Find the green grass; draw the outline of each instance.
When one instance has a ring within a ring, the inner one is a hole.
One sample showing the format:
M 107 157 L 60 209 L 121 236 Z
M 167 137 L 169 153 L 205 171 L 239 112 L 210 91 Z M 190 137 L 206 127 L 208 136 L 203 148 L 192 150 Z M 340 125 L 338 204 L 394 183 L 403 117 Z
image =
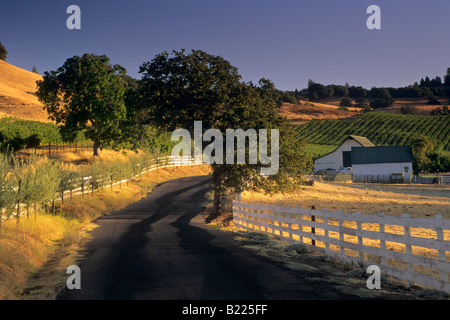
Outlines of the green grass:
M 338 147 L 335 145 L 325 145 L 313 144 L 309 144 L 306 146 L 306 150 L 309 155 L 314 159 L 316 159 L 322 156 L 335 150 Z

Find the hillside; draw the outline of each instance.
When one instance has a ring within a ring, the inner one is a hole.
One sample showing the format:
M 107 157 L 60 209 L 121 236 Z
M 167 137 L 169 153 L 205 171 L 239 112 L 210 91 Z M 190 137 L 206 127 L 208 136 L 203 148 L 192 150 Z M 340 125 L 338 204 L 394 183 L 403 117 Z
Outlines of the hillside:
M 399 145 L 408 144 L 411 138 L 415 137 L 426 136 L 433 142 L 435 146 L 442 146 L 444 150 L 450 151 L 450 116 L 434 116 L 404 115 L 382 112 L 370 112 L 365 114 L 353 121 L 322 119 L 313 120 L 304 125 L 299 125 L 298 130 L 308 143 L 318 145 L 331 145 L 336 146 L 342 143 L 348 135 L 352 134 L 366 137 L 378 146 L 387 145 Z
M 43 110 L 43 106 L 38 100 L 35 94 L 36 88 L 36 81 L 42 79 L 42 76 L 32 72 L 22 69 L 0 60 L 0 117 L 11 116 L 17 117 L 22 119 L 42 121 L 43 122 L 50 122 L 47 117 L 47 113 Z
M 278 113 L 283 116 L 289 119 L 295 124 L 304 124 L 314 119 L 351 119 L 356 118 L 359 114 L 353 112 L 361 109 L 351 108 L 347 111 L 338 110 L 338 106 L 333 105 L 329 104 L 312 102 L 306 101 L 300 101 L 299 104 L 284 103 L 281 107 L 277 108 Z
M 419 115 L 429 115 L 432 110 L 436 109 L 440 105 L 428 105 L 428 99 L 424 98 L 395 98 L 392 106 L 384 109 L 380 109 L 379 111 L 384 112 L 401 114 L 401 107 L 408 106 L 415 107 Z M 322 105 L 337 108 L 342 98 L 328 98 L 320 101 L 320 103 L 313 103 L 316 105 Z M 448 98 L 441 98 L 437 100 L 443 105 L 448 105 Z M 350 110 L 361 110 L 356 108 L 350 108 Z

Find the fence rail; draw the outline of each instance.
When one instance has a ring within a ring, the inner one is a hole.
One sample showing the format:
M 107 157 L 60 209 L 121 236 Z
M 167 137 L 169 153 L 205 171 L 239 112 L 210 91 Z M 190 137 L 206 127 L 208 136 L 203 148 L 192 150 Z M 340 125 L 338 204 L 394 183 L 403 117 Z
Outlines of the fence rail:
M 235 225 L 245 230 L 253 230 L 276 235 L 289 242 L 305 244 L 315 251 L 352 263 L 366 265 L 380 264 L 382 273 L 407 281 L 411 285 L 416 284 L 450 293 L 449 275 L 450 271 L 450 220 L 444 220 L 439 214 L 432 219 L 413 218 L 406 215 L 399 217 L 382 215 L 381 211 L 378 215 L 350 214 L 339 211 L 315 210 L 298 207 L 278 206 L 261 203 L 249 203 L 233 200 L 233 216 Z
M 341 182 L 343 181 L 359 183 L 402 183 L 425 184 L 450 184 L 450 174 L 428 175 L 412 175 L 407 179 L 393 179 L 391 175 L 363 175 L 344 173 L 334 173 L 330 174 L 325 174 L 321 175 L 317 174 L 304 176 L 308 179 L 319 181 L 328 181 Z
M 76 178 L 68 184 L 71 185 L 78 185 L 80 186 L 69 190 L 65 190 L 62 192 L 58 192 L 58 196 L 55 197 L 54 201 L 64 200 L 67 195 L 71 197 L 76 195 L 80 195 L 84 196 L 85 194 L 92 193 L 101 188 L 106 189 L 124 183 L 151 171 L 163 168 L 174 167 L 200 165 L 204 164 L 203 159 L 198 158 L 196 159 L 190 157 L 170 156 L 165 157 L 160 157 L 152 160 L 151 163 L 137 173 L 127 178 L 112 182 L 108 177 L 97 177 L 95 183 L 92 176 L 84 176 Z M 37 210 L 39 204 L 26 205 L 22 203 L 17 210 L 16 208 L 8 215 L 4 215 L 5 208 L 0 207 L 0 223 L 1 223 L 7 220 L 16 218 Z

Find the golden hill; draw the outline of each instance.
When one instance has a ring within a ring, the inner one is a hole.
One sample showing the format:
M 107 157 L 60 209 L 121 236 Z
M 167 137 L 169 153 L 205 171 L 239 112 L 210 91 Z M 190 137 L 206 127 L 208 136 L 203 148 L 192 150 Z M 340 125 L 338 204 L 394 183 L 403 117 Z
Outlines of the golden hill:
M 9 116 L 30 120 L 35 120 L 45 122 L 50 122 L 45 111 L 43 109 L 43 105 L 39 102 L 35 93 L 36 89 L 36 81 L 42 79 L 41 75 L 22 69 L 0 60 L 0 117 Z
M 277 112 L 288 119 L 294 124 L 304 124 L 308 122 L 313 119 L 352 119 L 356 117 L 361 114 L 355 112 L 356 108 L 349 108 L 349 111 L 338 110 L 338 106 L 327 104 L 312 102 L 304 101 L 301 101 L 297 104 L 284 103 L 282 106 L 277 108 Z

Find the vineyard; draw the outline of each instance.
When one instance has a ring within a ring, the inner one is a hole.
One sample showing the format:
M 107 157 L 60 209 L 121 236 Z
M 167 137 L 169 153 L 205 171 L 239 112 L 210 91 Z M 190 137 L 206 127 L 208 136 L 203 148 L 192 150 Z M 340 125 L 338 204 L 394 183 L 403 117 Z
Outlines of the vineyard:
M 364 136 L 376 145 L 381 146 L 389 146 L 406 145 L 415 137 L 425 136 L 429 138 L 436 147 L 441 147 L 446 151 L 450 151 L 450 116 L 426 116 L 394 114 L 381 112 L 371 112 L 363 115 L 357 119 L 352 121 L 326 119 L 312 120 L 304 125 L 298 125 L 297 129 L 309 144 L 320 145 L 331 145 L 336 146 L 341 144 L 350 135 Z
M 51 144 L 56 145 L 65 143 L 64 142 L 59 130 L 59 126 L 53 123 L 49 123 L 20 119 L 12 117 L 9 117 L 0 119 L 0 144 L 8 145 L 15 150 L 24 149 L 33 140 L 33 147 L 42 144 Z M 88 141 L 84 137 L 83 133 L 79 133 L 75 141 L 79 143 Z

